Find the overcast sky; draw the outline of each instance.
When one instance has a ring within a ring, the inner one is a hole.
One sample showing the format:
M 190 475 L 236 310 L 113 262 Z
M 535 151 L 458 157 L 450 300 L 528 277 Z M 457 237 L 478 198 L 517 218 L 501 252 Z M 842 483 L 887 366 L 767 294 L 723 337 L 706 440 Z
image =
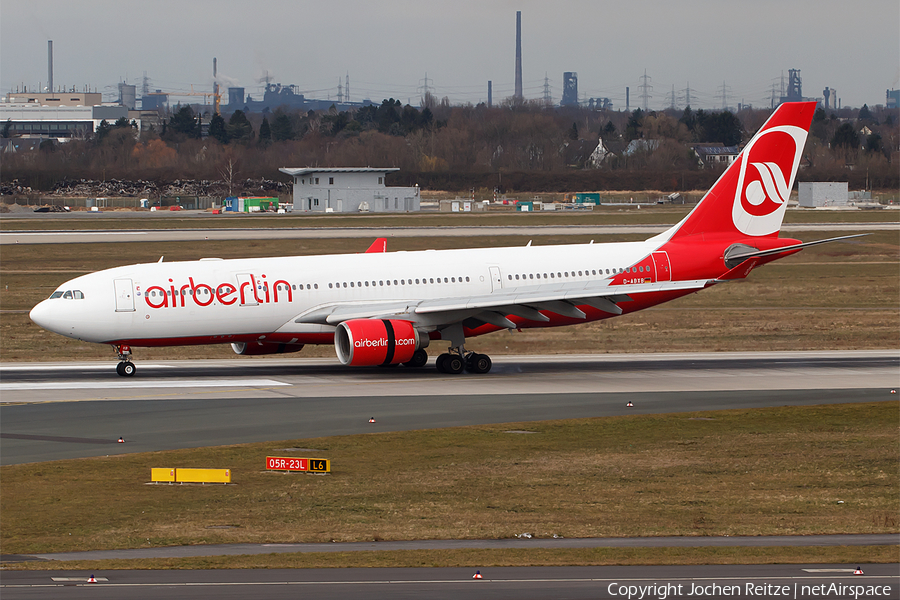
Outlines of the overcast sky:
M 382 1 L 227 0 L 1 0 L 0 5 L 0 92 L 47 85 L 47 40 L 54 40 L 54 86 L 95 88 L 112 101 L 119 81 L 140 85 L 145 71 L 151 88 L 171 92 L 211 91 L 213 57 L 217 57 L 221 85 L 237 85 L 256 95 L 267 72 L 274 82 L 294 84 L 309 97 L 337 99 L 338 85 L 349 74 L 351 100 L 396 98 L 418 104 L 425 82 L 438 98 L 446 96 L 454 103 L 487 101 L 487 82 L 492 79 L 495 104 L 514 92 L 515 12 L 522 10 L 523 75 L 526 98 L 543 98 L 545 74 L 555 103 L 561 98 L 563 71 L 577 71 L 580 97 L 609 97 L 617 108 L 624 108 L 626 86 L 631 90 L 631 109 L 640 105 L 641 75 L 650 76 L 650 109 L 670 106 L 673 85 L 679 106 L 689 86 L 694 108 L 721 108 L 724 85 L 730 107 L 740 102 L 769 107 L 773 84 L 780 94 L 781 76 L 789 69 L 800 69 L 804 96 L 819 98 L 826 86 L 834 88 L 845 106 L 885 104 L 885 89 L 900 87 L 900 3 L 896 0 L 683 0 L 679 1 L 527 0 Z

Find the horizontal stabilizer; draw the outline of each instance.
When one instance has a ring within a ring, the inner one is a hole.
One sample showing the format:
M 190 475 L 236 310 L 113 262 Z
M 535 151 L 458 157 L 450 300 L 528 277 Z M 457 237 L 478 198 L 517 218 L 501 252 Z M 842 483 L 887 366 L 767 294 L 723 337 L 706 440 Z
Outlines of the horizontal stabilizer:
M 825 243 L 871 235 L 867 233 L 863 233 L 820 240 L 776 248 L 767 250 L 747 252 L 727 256 L 730 262 L 742 261 L 751 258 L 761 257 L 775 255 L 786 252 L 799 250 L 808 247 Z

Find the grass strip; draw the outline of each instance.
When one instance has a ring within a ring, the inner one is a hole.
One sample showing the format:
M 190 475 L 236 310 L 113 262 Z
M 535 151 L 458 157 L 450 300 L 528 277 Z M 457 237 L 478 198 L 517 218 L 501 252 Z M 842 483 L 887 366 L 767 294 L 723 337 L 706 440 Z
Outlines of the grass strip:
M 898 402 L 640 415 L 494 425 L 295 440 L 7 466 L 0 468 L 0 511 L 4 517 L 0 540 L 4 553 L 19 554 L 218 543 L 270 543 L 434 539 L 499 539 L 526 532 L 538 537 L 597 537 L 891 533 L 900 532 L 900 483 L 896 476 L 898 445 Z M 151 467 L 230 467 L 236 486 L 147 486 Z M 289 455 L 331 458 L 333 473 L 327 476 L 265 472 L 265 455 L 283 456 L 286 448 L 317 449 Z M 532 435 L 509 435 L 514 430 L 534 431 Z
M 592 225 L 673 225 L 682 219 L 693 206 L 622 206 L 598 207 L 591 211 L 573 213 L 568 211 L 525 213 L 508 210 L 483 213 L 440 213 L 428 212 L 412 214 L 345 214 L 323 215 L 294 213 L 285 215 L 248 214 L 188 214 L 167 213 L 162 215 L 136 214 L 119 210 L 114 217 L 104 214 L 56 215 L 52 213 L 0 218 L 0 230 L 5 232 L 33 230 L 124 230 L 178 229 L 311 228 L 369 227 L 374 228 L 411 227 L 545 226 Z M 900 211 L 894 210 L 845 211 L 789 210 L 785 213 L 784 224 L 827 223 L 894 223 L 900 221 Z
M 4 570 L 55 571 L 160 570 L 345 568 L 387 568 L 466 567 L 481 569 L 492 567 L 549 566 L 660 565 L 803 564 L 868 564 L 900 562 L 900 546 L 770 547 L 692 548 L 638 548 L 538 549 L 377 551 L 330 553 L 300 553 L 156 559 L 82 561 L 46 561 L 2 564 Z

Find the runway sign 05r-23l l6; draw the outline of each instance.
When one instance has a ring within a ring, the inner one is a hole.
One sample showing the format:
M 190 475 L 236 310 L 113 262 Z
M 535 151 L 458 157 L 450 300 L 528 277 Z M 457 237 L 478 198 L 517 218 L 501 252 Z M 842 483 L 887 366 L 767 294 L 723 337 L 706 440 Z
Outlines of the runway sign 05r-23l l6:
M 266 456 L 266 470 L 273 470 L 318 473 L 330 473 L 330 460 L 326 459 L 313 458 L 281 457 Z

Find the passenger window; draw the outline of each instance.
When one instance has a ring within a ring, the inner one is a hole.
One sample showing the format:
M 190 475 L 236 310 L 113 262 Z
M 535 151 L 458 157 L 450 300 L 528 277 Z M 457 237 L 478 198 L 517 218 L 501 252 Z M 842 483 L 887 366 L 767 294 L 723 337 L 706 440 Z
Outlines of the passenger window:
M 508 279 L 511 280 L 512 280 L 512 275 L 508 275 Z
M 469 278 L 468 276 L 465 278 L 466 282 L 469 282 Z
M 550 273 L 550 277 L 553 278 L 555 277 L 555 274 L 554 273 Z
M 534 278 L 534 275 L 533 274 L 529 274 L 529 278 L 532 279 Z
M 397 280 L 394 280 L 393 282 L 395 286 L 398 285 L 398 284 Z
M 430 280 L 431 285 L 432 284 L 434 283 L 434 279 L 432 277 Z
M 350 282 L 350 287 L 355 287 L 354 284 L 354 282 Z
M 329 283 L 329 288 L 330 290 L 333 286 L 333 284 L 331 283 Z

